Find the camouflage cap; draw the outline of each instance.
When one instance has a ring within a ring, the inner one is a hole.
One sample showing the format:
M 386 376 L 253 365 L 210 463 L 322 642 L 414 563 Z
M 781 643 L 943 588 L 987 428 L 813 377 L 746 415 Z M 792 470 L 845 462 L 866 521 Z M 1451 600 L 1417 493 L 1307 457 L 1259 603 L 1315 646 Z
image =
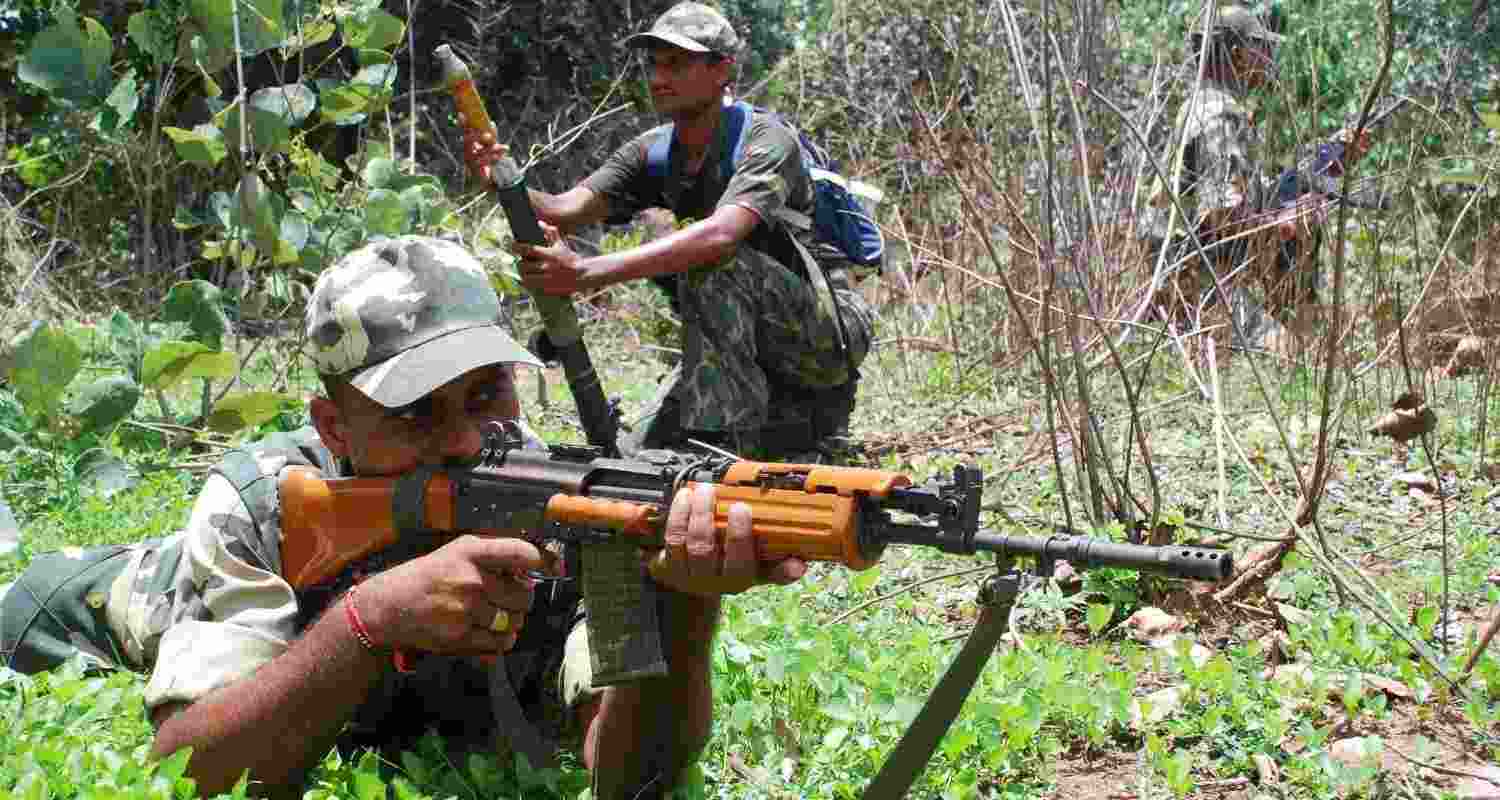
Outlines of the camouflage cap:
M 471 369 L 497 363 L 541 364 L 505 331 L 505 315 L 483 265 L 460 245 L 432 237 L 406 236 L 374 242 L 345 255 L 319 276 L 306 310 L 306 351 L 321 376 L 343 376 L 372 400 L 391 408 L 407 405 Z
M 675 5 L 658 17 L 650 30 L 627 37 L 622 44 L 628 47 L 648 47 L 663 43 L 694 52 L 712 52 L 727 56 L 735 55 L 739 47 L 739 39 L 729 21 L 718 10 L 699 2 L 682 2 Z
M 1273 33 L 1264 25 L 1259 16 L 1246 7 L 1239 5 L 1227 5 L 1219 8 L 1213 20 L 1213 33 L 1229 31 L 1245 39 L 1256 39 L 1277 44 L 1285 41 L 1283 36 Z

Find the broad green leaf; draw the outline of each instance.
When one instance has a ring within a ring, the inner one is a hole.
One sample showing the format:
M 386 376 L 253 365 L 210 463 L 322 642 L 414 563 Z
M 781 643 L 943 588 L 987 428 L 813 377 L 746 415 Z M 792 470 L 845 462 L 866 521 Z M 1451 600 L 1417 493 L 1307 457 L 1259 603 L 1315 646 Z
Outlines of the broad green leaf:
M 370 160 L 365 166 L 362 172 L 362 178 L 366 185 L 376 189 L 390 189 L 394 181 L 400 174 L 397 162 L 393 158 L 379 157 Z
M 68 412 L 82 421 L 84 431 L 106 431 L 132 414 L 142 395 L 141 387 L 128 376 L 117 375 L 100 379 L 85 386 L 76 393 L 68 405 Z
M 439 223 L 448 212 L 444 202 L 445 196 L 440 188 L 426 182 L 410 186 L 399 191 L 399 198 L 403 207 L 410 218 L 424 224 L 433 225 Z
M 273 194 L 255 172 L 248 172 L 242 176 L 236 191 L 236 198 L 239 214 L 239 221 L 260 251 L 267 254 L 276 254 L 280 226 L 272 200 Z
M 354 800 L 385 800 L 386 795 L 384 783 L 379 776 L 379 767 L 373 760 L 364 756 L 355 767 L 353 776 Z
M 827 732 L 823 738 L 822 743 L 823 748 L 831 750 L 835 750 L 842 746 L 850 732 L 848 727 L 840 725 L 832 728 Z
M 281 219 L 279 235 L 272 262 L 278 265 L 300 263 L 302 252 L 310 239 L 311 227 L 303 213 L 289 210 Z
M 293 30 L 282 45 L 282 54 L 284 58 L 289 60 L 305 49 L 329 41 L 337 30 L 335 23 L 330 20 L 321 18 L 314 21 L 304 23 L 299 31 Z
M 220 290 L 210 282 L 202 280 L 177 282 L 170 290 L 163 307 L 163 319 L 167 321 L 187 322 L 193 332 L 195 339 L 216 350 L 220 347 L 223 336 L 229 328 L 229 322 L 223 311 Z
M 105 101 L 107 108 L 96 121 L 99 129 L 107 132 L 117 130 L 127 125 L 134 116 L 140 104 L 140 95 L 134 71 L 130 71 L 119 79 Z
M 365 224 L 371 233 L 383 234 L 389 236 L 396 236 L 405 232 L 408 225 L 408 217 L 398 195 L 386 189 L 376 189 L 369 193 L 365 202 Z
M 405 23 L 401 20 L 378 7 L 366 14 L 355 14 L 345 18 L 343 22 L 344 42 L 349 46 L 358 50 L 377 50 L 384 51 L 401 42 L 405 29 Z
M 100 448 L 95 448 L 84 453 L 74 467 L 74 472 L 85 495 L 106 498 L 135 486 L 139 481 L 139 475 L 135 469 L 121 459 Z
M 175 208 L 172 224 L 177 230 L 188 230 L 208 224 L 209 220 L 197 214 L 195 210 L 184 205 L 179 205 Z
M 249 106 L 279 116 L 290 126 L 298 125 L 310 115 L 316 106 L 317 98 L 315 92 L 309 87 L 300 83 L 292 83 L 258 90 L 249 97 Z
M 169 780 L 173 781 L 185 775 L 191 753 L 191 748 L 183 748 L 157 764 L 156 774 Z
M 175 36 L 168 23 L 160 17 L 160 12 L 154 9 L 133 13 L 127 23 L 127 31 L 130 39 L 137 47 L 158 62 L 166 62 L 173 59 L 174 53 Z
M 116 310 L 112 315 L 109 322 L 110 346 L 111 351 L 126 369 L 129 375 L 134 379 L 139 380 L 140 364 L 144 349 L 144 339 L 140 328 L 130 316 L 122 310 Z
M 290 125 L 281 114 L 251 105 L 246 115 L 246 135 L 250 141 L 251 149 L 261 152 L 276 152 L 283 148 L 290 139 Z M 214 116 L 214 122 L 221 129 L 226 145 L 237 152 L 240 148 L 241 125 L 240 120 L 241 106 L 236 102 Z
M 101 101 L 110 90 L 111 77 L 109 67 L 112 50 L 110 35 L 100 23 L 91 18 L 83 18 L 81 27 L 74 10 L 60 4 L 55 11 L 56 23 L 37 34 L 17 68 L 17 77 L 57 98 L 73 104 L 88 105 Z
M 256 426 L 276 416 L 283 404 L 295 401 L 291 395 L 266 391 L 236 392 L 228 394 L 216 403 L 206 423 L 209 429 L 222 433 L 232 433 Z
M 1431 637 L 1440 613 L 1438 607 L 1431 605 L 1421 607 L 1416 613 L 1415 618 L 1418 629 L 1424 637 Z
M 877 566 L 862 571 L 855 574 L 851 580 L 853 589 L 858 593 L 862 594 L 866 592 L 877 583 L 881 575 L 881 569 Z
M 8 379 L 13 390 L 28 413 L 38 417 L 53 413 L 64 389 L 82 367 L 83 354 L 77 343 L 60 330 L 43 321 L 37 321 L 12 341 L 9 356 Z
M 183 24 L 184 35 L 196 35 L 202 38 L 202 46 L 194 48 L 194 56 L 202 68 L 212 72 L 228 63 L 236 51 L 234 10 L 238 8 L 239 24 L 238 50 L 248 57 L 280 45 L 286 36 L 282 23 L 284 16 L 284 0 L 189 0 L 188 6 L 191 18 Z
M 356 124 L 364 120 L 368 113 L 384 107 L 391 98 L 397 70 L 395 64 L 380 64 L 363 67 L 348 83 L 342 84 L 330 81 L 320 80 L 321 114 L 323 118 L 337 125 Z
M 143 365 L 143 382 L 148 388 L 165 389 L 184 379 L 196 377 L 227 379 L 235 375 L 236 363 L 234 353 L 210 348 L 199 342 L 171 340 L 160 343 L 145 354 Z
M 173 140 L 176 154 L 185 161 L 207 168 L 211 168 L 219 163 L 227 154 L 227 148 L 222 132 L 213 124 L 203 123 L 190 130 L 172 127 L 163 127 L 164 133 Z
M 1500 112 L 1480 112 L 1478 115 L 1483 123 L 1493 130 L 1500 130 Z
M 1086 619 L 1091 635 L 1097 636 L 1113 617 L 1114 608 L 1113 604 L 1096 604 L 1090 603 L 1087 608 Z

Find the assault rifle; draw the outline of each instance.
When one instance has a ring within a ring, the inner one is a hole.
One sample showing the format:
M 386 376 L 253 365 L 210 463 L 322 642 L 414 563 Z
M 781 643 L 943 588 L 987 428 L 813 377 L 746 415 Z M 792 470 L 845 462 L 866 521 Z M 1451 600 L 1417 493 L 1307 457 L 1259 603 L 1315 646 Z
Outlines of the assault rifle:
M 1327 195 L 1341 202 L 1353 202 L 1342 194 L 1340 185 L 1345 169 L 1344 158 L 1348 143 L 1336 138 L 1318 145 L 1312 158 L 1282 172 L 1277 181 L 1277 203 L 1279 208 L 1286 208 L 1296 204 L 1297 200 L 1304 195 L 1314 191 Z M 1377 128 L 1405 105 L 1406 99 L 1401 97 L 1395 103 L 1374 115 L 1361 130 L 1369 131 Z
M 1147 570 L 1181 578 L 1221 582 L 1233 573 L 1229 551 L 1183 546 L 1140 546 L 1067 535 L 1034 539 L 979 528 L 982 472 L 973 466 L 956 466 L 950 476 L 915 486 L 908 475 L 886 470 L 748 461 L 718 456 L 697 457 L 664 450 L 642 452 L 634 459 L 608 458 L 596 447 L 556 444 L 545 450 L 525 449 L 518 427 L 491 422 L 476 464 L 463 468 L 425 468 L 394 478 L 320 478 L 309 468 L 290 468 L 280 478 L 283 574 L 298 591 L 347 585 L 349 573 L 419 555 L 462 533 L 513 535 L 520 531 L 577 548 L 592 647 L 596 631 L 618 630 L 634 623 L 606 592 L 618 585 L 619 575 L 607 575 L 601 584 L 591 579 L 589 552 L 598 546 L 660 546 L 666 509 L 678 489 L 708 482 L 716 487 L 715 526 L 723 532 L 732 503 L 749 503 L 759 554 L 768 560 L 789 557 L 842 564 L 858 571 L 875 565 L 888 545 L 925 546 L 956 554 L 993 554 L 997 570 L 980 588 L 981 615 L 972 634 L 865 794 L 866 799 L 903 797 L 954 719 L 1002 633 L 1018 593 L 1037 576 L 1050 576 L 1055 559 L 1066 559 L 1079 568 L 1105 566 Z M 649 646 L 617 643 L 594 651 L 596 686 L 665 672 Z M 1017 556 L 1036 557 L 1035 576 L 1022 573 L 1012 563 Z M 650 581 L 635 558 L 633 580 Z

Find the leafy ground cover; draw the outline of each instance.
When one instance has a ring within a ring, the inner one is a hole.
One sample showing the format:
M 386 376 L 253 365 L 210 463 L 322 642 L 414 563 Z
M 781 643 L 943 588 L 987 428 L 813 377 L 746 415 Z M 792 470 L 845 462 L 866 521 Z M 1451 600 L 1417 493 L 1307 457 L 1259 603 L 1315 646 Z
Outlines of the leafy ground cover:
M 1154 580 L 1117 570 L 1086 572 L 1024 596 L 1013 633 L 996 653 L 912 796 L 953 798 L 1470 797 L 1475 779 L 1500 758 L 1500 659 L 1486 652 L 1466 678 L 1455 678 L 1500 595 L 1492 582 L 1500 501 L 1495 477 L 1476 470 L 1470 416 L 1441 413 L 1434 437 L 1445 444 L 1441 482 L 1420 480 L 1423 461 L 1414 451 L 1351 429 L 1339 440 L 1322 523 L 1331 552 L 1371 578 L 1388 602 L 1379 614 L 1349 599 L 1313 555 L 1294 550 L 1261 589 L 1226 605 L 1210 599 L 1211 587 Z M 797 586 L 753 591 L 730 601 L 716 648 L 716 731 L 687 797 L 858 797 L 975 621 L 975 589 L 987 570 L 983 561 L 892 547 L 879 566 L 862 572 L 818 566 Z M 1049 432 L 1033 398 L 1000 372 L 963 364 L 952 354 L 888 343 L 867 366 L 855 428 L 871 463 L 925 477 L 965 460 L 985 469 L 987 524 L 1032 534 L 1061 517 Z M 134 675 L 85 676 L 67 667 L 41 676 L 0 676 L 0 791 L 16 797 L 188 797 L 194 793 L 178 758 L 154 766 L 143 761 L 150 734 L 141 714 L 141 679 Z M 1167 525 L 1176 539 L 1230 546 L 1242 556 L 1275 531 L 1298 492 L 1273 443 L 1276 430 L 1248 387 L 1225 393 L 1236 439 L 1250 455 L 1219 473 L 1211 417 L 1183 394 L 1188 378 L 1163 368 L 1143 392 Z M 135 445 L 145 479 L 108 496 L 84 491 L 70 477 L 81 454 L 66 448 L 14 448 L 5 455 L 7 498 L 24 522 L 22 547 L 0 561 L 0 581 L 9 580 L 37 551 L 157 536 L 184 522 L 206 453 L 186 461 L 163 450 L 164 440 Z M 434 737 L 393 764 L 368 755 L 346 762 L 330 754 L 309 788 L 308 797 L 578 797 L 587 781 L 578 767 L 538 772 L 479 756 L 453 757 Z M 643 290 L 619 292 L 591 328 L 608 389 L 623 396 L 627 420 L 641 408 L 668 356 L 646 325 L 660 299 Z M 557 370 L 522 375 L 528 418 L 550 437 L 576 439 L 566 386 Z M 1295 369 L 1279 369 L 1280 405 L 1295 449 L 1316 433 Z M 1473 405 L 1473 379 L 1444 387 L 1451 403 Z M 1374 391 L 1349 412 L 1363 420 L 1381 411 Z M 310 388 L 309 375 L 280 370 L 292 393 Z M 296 412 L 263 423 L 261 430 L 298 423 Z M 1441 620 L 1445 554 L 1450 616 Z

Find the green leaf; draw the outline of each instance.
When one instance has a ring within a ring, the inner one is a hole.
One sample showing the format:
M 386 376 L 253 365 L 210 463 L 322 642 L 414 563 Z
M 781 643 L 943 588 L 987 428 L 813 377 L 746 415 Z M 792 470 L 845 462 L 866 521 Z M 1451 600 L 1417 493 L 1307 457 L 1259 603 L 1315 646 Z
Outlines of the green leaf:
M 841 725 L 831 728 L 824 736 L 822 742 L 822 747 L 826 749 L 835 750 L 842 746 L 849 734 L 849 728 Z
M 85 386 L 75 394 L 68 406 L 68 412 L 81 420 L 84 432 L 98 430 L 107 431 L 130 415 L 143 395 L 140 386 L 129 377 L 118 375 L 100 379 Z
M 272 200 L 273 194 L 255 172 L 248 172 L 242 176 L 236 192 L 239 219 L 258 249 L 264 254 L 271 255 L 276 254 L 280 226 Z
M 371 158 L 362 171 L 362 178 L 366 185 L 374 189 L 392 188 L 392 183 L 400 174 L 397 162 L 393 158 L 383 157 Z
M 127 31 L 130 39 L 137 47 L 158 62 L 169 62 L 174 56 L 174 42 L 169 24 L 160 17 L 159 12 L 153 9 L 134 13 L 128 18 Z
M 283 0 L 188 0 L 190 18 L 183 23 L 182 39 L 189 44 L 189 52 L 178 51 L 180 56 L 192 56 L 205 71 L 213 72 L 229 63 L 236 50 L 234 10 L 239 9 L 239 50 L 248 57 L 280 45 L 285 38 Z M 202 44 L 192 45 L 192 38 L 200 38 Z
M 210 282 L 202 280 L 177 282 L 170 290 L 163 307 L 163 319 L 167 321 L 187 322 L 194 334 L 195 339 L 214 351 L 220 349 L 222 338 L 230 326 L 221 306 L 221 291 Z
M 139 380 L 140 364 L 144 349 L 144 340 L 142 332 L 133 319 L 124 310 L 116 310 L 111 316 L 109 324 L 110 348 L 112 352 L 133 379 Z
M 284 404 L 296 401 L 290 394 L 265 391 L 235 392 L 226 395 L 215 405 L 206 423 L 209 429 L 222 433 L 232 433 L 256 426 L 276 416 Z
M 405 209 L 396 193 L 385 189 L 375 189 L 368 194 L 365 204 L 365 224 L 371 233 L 383 234 L 389 236 L 397 236 L 405 232 L 408 226 L 408 217 Z
M 166 389 L 181 380 L 194 377 L 227 379 L 234 376 L 236 365 L 234 353 L 210 348 L 199 342 L 169 340 L 159 344 L 145 355 L 143 365 L 143 384 L 153 389 Z
M 128 490 L 139 483 L 139 475 L 128 463 L 100 448 L 94 448 L 85 452 L 74 466 L 74 473 L 85 495 L 106 499 L 122 491 Z
M 109 67 L 112 50 L 110 35 L 100 23 L 91 18 L 83 18 L 81 28 L 74 10 L 60 4 L 55 11 L 56 22 L 36 35 L 25 55 L 17 67 L 17 77 L 63 101 L 80 105 L 90 105 L 103 99 L 109 91 L 111 77 Z
M 366 754 L 356 766 L 353 776 L 354 797 L 358 800 L 385 800 L 386 795 L 384 783 L 380 780 L 377 763 Z
M 1086 619 L 1091 635 L 1097 636 L 1113 617 L 1114 609 L 1112 604 L 1091 604 L 1087 606 Z
M 313 89 L 301 83 L 293 83 L 258 90 L 251 95 L 248 102 L 250 107 L 277 115 L 290 126 L 298 125 L 310 115 L 316 106 L 317 96 Z
M 218 164 L 227 154 L 227 149 L 222 132 L 213 124 L 203 123 L 190 130 L 172 127 L 163 127 L 164 131 L 173 141 L 176 154 L 185 161 L 207 168 L 211 168 Z
M 312 21 L 305 21 L 299 32 L 295 30 L 283 41 L 282 48 L 285 59 L 290 60 L 305 49 L 329 41 L 337 30 L 335 22 L 322 18 Z
M 184 776 L 191 754 L 192 747 L 184 747 L 159 763 L 156 771 L 157 775 L 174 781 Z
M 82 367 L 83 357 L 80 347 L 62 331 L 43 321 L 34 321 L 31 326 L 12 341 L 8 358 L 7 377 L 14 391 L 28 413 L 34 416 L 50 415 L 55 409 L 63 390 Z
M 285 118 L 279 113 L 250 105 L 246 118 L 246 134 L 250 141 L 251 149 L 262 152 L 275 152 L 281 150 L 290 140 L 290 126 Z M 239 150 L 241 127 L 240 121 L 241 105 L 236 102 L 215 115 L 214 122 L 221 129 L 226 144 L 230 149 Z
M 391 98 L 397 70 L 395 64 L 380 64 L 363 67 L 348 83 L 341 85 L 331 81 L 318 81 L 321 97 L 321 115 L 328 121 L 340 126 L 361 123 L 370 112 L 384 107 Z
M 877 583 L 881 575 L 881 569 L 877 566 L 875 566 L 857 573 L 852 577 L 851 582 L 853 589 L 858 593 L 862 594 L 868 591 Z
M 1418 628 L 1424 638 L 1430 638 L 1433 634 L 1434 629 L 1440 613 L 1438 607 L 1430 605 L 1419 608 L 1415 616 L 1415 620 Z
M 375 50 L 384 51 L 401 42 L 405 29 L 405 22 L 377 7 L 366 14 L 354 14 L 343 20 L 344 43 L 358 50 Z
M 119 79 L 105 101 L 108 111 L 101 113 L 101 118 L 108 117 L 108 121 L 99 123 L 102 130 L 109 131 L 117 130 L 129 124 L 139 106 L 140 97 L 135 74 L 131 71 Z

